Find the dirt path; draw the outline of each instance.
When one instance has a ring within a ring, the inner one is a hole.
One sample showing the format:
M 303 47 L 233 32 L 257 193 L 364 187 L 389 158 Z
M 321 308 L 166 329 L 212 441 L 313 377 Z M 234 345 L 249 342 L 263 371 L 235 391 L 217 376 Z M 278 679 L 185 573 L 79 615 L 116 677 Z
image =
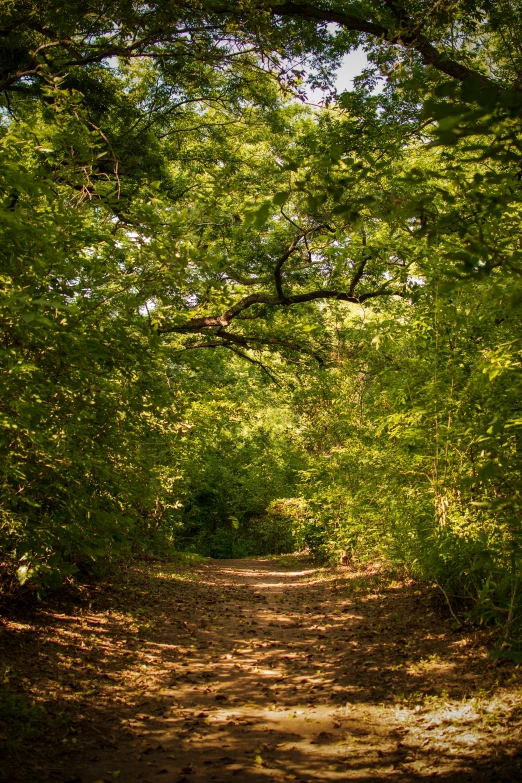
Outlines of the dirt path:
M 454 630 L 435 591 L 386 580 L 375 567 L 362 573 L 344 569 L 319 570 L 302 558 L 220 561 L 191 567 L 163 563 L 133 567 L 118 581 L 84 590 L 83 595 L 8 619 L 0 641 L 5 686 L 23 713 L 18 744 L 6 723 L 17 718 L 0 711 L 10 748 L 2 779 L 15 781 L 182 783 L 186 781 L 365 781 L 522 781 L 522 672 L 511 664 L 488 661 L 484 634 Z

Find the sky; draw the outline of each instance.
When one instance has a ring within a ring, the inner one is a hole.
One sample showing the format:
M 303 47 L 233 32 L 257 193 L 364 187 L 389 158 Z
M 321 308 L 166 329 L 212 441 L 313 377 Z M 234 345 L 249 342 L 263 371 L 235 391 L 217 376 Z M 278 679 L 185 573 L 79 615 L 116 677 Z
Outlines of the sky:
M 353 78 L 361 74 L 368 65 L 368 60 L 366 54 L 362 48 L 359 48 L 343 56 L 341 65 L 337 72 L 335 83 L 336 88 L 339 93 L 345 90 L 351 90 L 353 87 Z M 318 103 L 324 96 L 323 92 L 318 89 L 313 90 L 309 88 L 306 90 L 309 101 Z M 380 87 L 378 82 L 373 94 L 380 93 L 384 86 L 382 81 Z
M 361 47 L 343 56 L 341 66 L 337 73 L 336 86 L 338 92 L 352 88 L 353 84 L 353 78 L 361 74 L 368 64 L 368 60 L 364 51 Z

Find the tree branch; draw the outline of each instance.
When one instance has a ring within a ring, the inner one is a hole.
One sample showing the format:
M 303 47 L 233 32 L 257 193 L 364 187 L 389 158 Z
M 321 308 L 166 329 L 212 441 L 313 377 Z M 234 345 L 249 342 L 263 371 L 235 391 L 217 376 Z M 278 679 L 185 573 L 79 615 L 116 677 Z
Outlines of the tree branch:
M 397 291 L 388 289 L 388 280 L 385 285 L 375 291 L 362 294 L 358 296 L 346 291 L 320 289 L 301 294 L 280 297 L 261 293 L 252 294 L 243 298 L 221 315 L 213 316 L 194 317 L 181 324 L 173 326 L 162 327 L 157 331 L 162 334 L 173 333 L 195 333 L 207 330 L 219 330 L 227 328 L 232 320 L 244 311 L 256 304 L 265 304 L 271 306 L 286 306 L 324 299 L 333 299 L 357 304 L 361 304 L 370 299 L 383 296 L 401 295 Z
M 282 301 L 286 298 L 282 289 L 282 280 L 281 271 L 284 264 L 290 257 L 296 248 L 299 242 L 313 232 L 324 227 L 322 226 L 316 226 L 302 233 L 292 241 L 286 252 L 283 255 L 278 261 L 274 270 L 275 283 L 278 296 Z
M 256 285 L 265 284 L 269 282 L 271 278 L 267 276 L 263 277 L 256 277 L 246 278 L 242 277 L 237 273 L 228 271 L 224 273 L 226 278 L 231 281 L 239 284 L 246 287 Z
M 229 345 L 223 342 L 223 347 L 227 348 L 237 355 L 251 363 L 260 367 L 262 371 L 266 374 L 273 383 L 281 389 L 281 385 L 274 376 L 263 363 Z
M 360 18 L 345 12 L 322 8 L 306 3 L 299 3 L 288 2 L 279 4 L 272 4 L 268 9 L 276 16 L 298 17 L 308 20 L 326 23 L 335 23 L 349 30 L 363 33 L 380 38 L 392 45 L 399 45 L 416 51 L 420 54 L 425 65 L 430 65 L 449 76 L 459 81 L 463 81 L 471 77 L 479 78 L 485 86 L 489 86 L 499 89 L 499 85 L 480 72 L 473 70 L 453 59 L 445 53 L 440 51 L 420 33 L 412 32 L 406 29 L 398 32 L 387 28 L 383 25 Z
M 241 11 L 241 3 L 225 3 L 220 6 L 202 2 L 197 12 L 191 3 L 180 1 L 170 5 L 185 14 L 194 14 L 203 20 L 196 24 L 179 26 L 179 18 L 175 15 L 164 24 L 142 29 L 144 34 L 129 41 L 116 27 L 111 38 L 95 32 L 92 27 L 88 30 L 77 29 L 76 36 L 85 33 L 81 42 L 74 41 L 74 36 L 63 38 L 40 22 L 34 22 L 29 17 L 15 22 L 13 27 L 32 29 L 45 38 L 46 42 L 29 54 L 28 61 L 21 67 L 10 73 L 7 67 L 0 81 L 0 93 L 25 77 L 36 76 L 44 64 L 36 56 L 36 52 L 58 46 L 70 56 L 60 61 L 57 71 L 64 73 L 68 68 L 98 63 L 112 56 L 120 56 L 124 58 L 149 57 L 159 59 L 172 56 L 172 49 L 168 47 L 175 39 L 179 43 L 186 42 L 183 37 L 187 32 L 209 34 L 217 33 L 222 23 L 215 21 L 217 17 L 229 17 L 248 27 L 249 11 Z M 393 0 L 385 0 L 385 4 L 396 19 L 398 27 L 391 27 L 339 10 L 325 8 L 309 3 L 283 2 L 260 2 L 257 11 L 268 12 L 275 16 L 301 19 L 323 24 L 334 23 L 348 30 L 365 34 L 382 40 L 391 45 L 398 45 L 418 52 L 424 63 L 459 81 L 472 77 L 478 77 L 485 87 L 501 88 L 498 84 L 480 72 L 468 67 L 441 51 L 422 34 L 408 25 L 408 19 L 402 16 Z M 215 47 L 205 54 L 206 61 L 224 60 L 235 55 Z M 158 46 L 164 46 L 167 50 L 159 51 Z M 96 39 L 88 42 L 88 35 Z M 2 32 L 9 33 L 10 27 Z
M 355 288 L 362 277 L 364 272 L 365 267 L 369 257 L 367 255 L 363 255 L 363 257 L 359 266 L 355 272 L 353 277 L 350 283 L 349 294 L 354 295 Z M 366 234 L 363 230 L 362 242 L 364 247 L 366 247 Z
M 247 361 L 261 368 L 261 369 L 269 378 L 275 384 L 280 388 L 280 384 L 275 377 L 262 362 L 253 358 L 239 350 L 233 346 L 224 342 L 214 342 L 209 341 L 205 342 L 197 343 L 185 346 L 179 353 L 189 350 L 204 348 L 216 348 L 221 347 L 226 348 Z
M 298 353 L 304 353 L 312 356 L 320 365 L 324 364 L 323 358 L 318 354 L 308 349 L 283 339 L 272 337 L 261 337 L 241 335 L 234 333 L 223 331 L 218 331 L 217 336 L 228 342 L 231 342 L 240 345 L 245 348 L 251 349 L 251 343 L 256 343 L 260 345 L 265 345 L 271 347 L 279 347 L 294 351 Z

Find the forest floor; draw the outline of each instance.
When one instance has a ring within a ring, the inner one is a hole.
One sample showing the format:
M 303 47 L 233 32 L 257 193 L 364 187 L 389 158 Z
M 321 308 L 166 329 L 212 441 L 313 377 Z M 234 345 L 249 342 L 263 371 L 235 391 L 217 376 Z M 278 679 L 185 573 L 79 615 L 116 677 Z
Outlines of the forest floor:
M 522 668 L 509 662 L 488 659 L 488 634 L 473 628 L 456 629 L 435 589 L 406 581 L 394 581 L 376 565 L 360 570 L 348 568 L 321 569 L 299 556 L 186 564 L 180 561 L 134 563 L 116 577 L 54 597 L 39 606 L 13 609 L 4 619 L 0 636 L 0 732 L 9 752 L 0 765 L 0 777 L 7 781 L 186 783 L 209 781 L 401 781 L 520 781 L 522 777 Z

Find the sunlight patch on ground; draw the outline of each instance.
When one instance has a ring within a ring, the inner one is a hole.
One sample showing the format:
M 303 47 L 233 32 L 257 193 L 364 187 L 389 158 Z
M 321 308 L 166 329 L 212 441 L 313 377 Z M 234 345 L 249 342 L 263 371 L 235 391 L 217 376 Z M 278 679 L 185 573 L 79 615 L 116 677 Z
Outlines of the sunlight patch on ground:
M 27 658 L 21 689 L 46 709 L 45 715 L 71 716 L 54 729 L 41 752 L 32 748 L 31 764 L 73 765 L 60 779 L 77 776 L 84 783 L 110 779 L 106 770 L 119 771 L 118 783 L 160 779 L 198 783 L 259 783 L 267 779 L 278 781 L 378 780 L 389 776 L 425 780 L 436 773 L 451 780 L 471 780 L 482 765 L 512 764 L 522 723 L 522 703 L 518 670 L 510 664 L 488 662 L 478 632 L 453 634 L 434 592 L 407 582 L 390 584 L 374 564 L 360 571 L 307 568 L 302 558 L 293 572 L 273 559 L 197 566 L 175 578 L 159 576 L 177 566 L 161 564 L 131 570 L 120 585 L 113 582 L 104 597 L 100 592 L 88 608 L 44 614 L 44 624 L 20 622 L 10 629 L 13 645 L 8 678 L 14 683 L 22 651 Z M 499 685 L 503 670 L 510 673 L 510 686 Z M 37 770 L 32 779 L 45 779 Z

